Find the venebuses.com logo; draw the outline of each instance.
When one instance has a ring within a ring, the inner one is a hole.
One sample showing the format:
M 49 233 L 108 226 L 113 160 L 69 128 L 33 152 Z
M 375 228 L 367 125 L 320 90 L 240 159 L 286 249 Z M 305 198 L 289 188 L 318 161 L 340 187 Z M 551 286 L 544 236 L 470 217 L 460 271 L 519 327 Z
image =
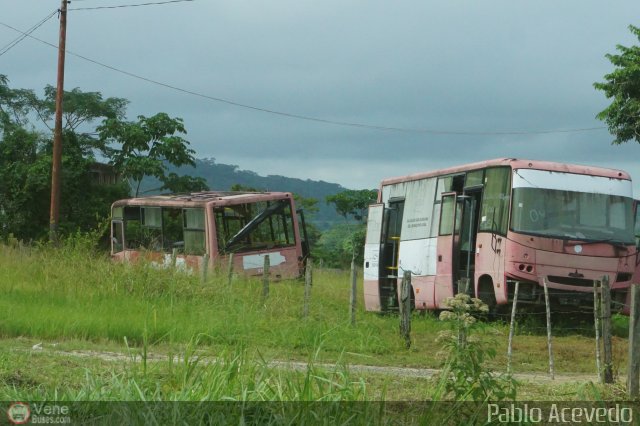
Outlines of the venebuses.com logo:
M 7 415 L 9 422 L 20 425 L 21 424 L 25 424 L 29 421 L 31 414 L 29 404 L 22 402 L 13 402 L 7 410 Z

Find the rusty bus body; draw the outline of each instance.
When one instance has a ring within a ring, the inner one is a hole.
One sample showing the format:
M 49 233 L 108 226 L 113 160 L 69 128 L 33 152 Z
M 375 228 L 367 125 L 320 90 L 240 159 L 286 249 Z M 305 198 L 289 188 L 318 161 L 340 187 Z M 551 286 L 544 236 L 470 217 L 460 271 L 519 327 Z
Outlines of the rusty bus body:
M 232 192 L 208 191 L 189 194 L 163 195 L 119 200 L 112 204 L 111 253 L 114 259 L 124 261 L 134 261 L 143 256 L 153 262 L 166 265 L 175 262 L 176 266 L 198 269 L 202 266 L 204 257 L 208 257 L 207 265 L 227 265 L 229 255 L 233 253 L 233 269 L 250 276 L 262 274 L 265 255 L 269 255 L 271 276 L 275 278 L 294 278 L 300 275 L 308 254 L 308 247 L 304 240 L 304 218 L 299 222 L 292 194 L 281 192 Z
M 640 200 L 634 200 L 634 207 L 635 229 L 635 233 L 634 231 L 635 236 L 636 246 L 639 251 L 640 249 Z M 633 283 L 640 284 L 640 255 L 636 262 L 636 266 L 634 276 Z M 630 306 L 626 306 L 627 312 L 630 310 Z M 629 303 L 626 304 L 629 305 Z
M 558 163 L 510 159 L 498 159 L 430 172 L 382 180 L 378 203 L 370 206 L 365 247 L 364 280 L 365 307 L 371 311 L 393 310 L 397 307 L 399 280 L 403 271 L 412 271 L 413 298 L 417 309 L 441 309 L 443 300 L 465 290 L 457 287 L 464 277 L 469 279 L 468 293 L 495 307 L 512 301 L 515 282 L 519 282 L 519 303 L 544 304 L 543 279 L 547 283 L 555 308 L 590 309 L 593 302 L 593 282 L 607 274 L 611 284 L 613 300 L 623 306 L 636 264 L 637 251 L 634 235 L 633 201 L 630 176 L 623 171 Z

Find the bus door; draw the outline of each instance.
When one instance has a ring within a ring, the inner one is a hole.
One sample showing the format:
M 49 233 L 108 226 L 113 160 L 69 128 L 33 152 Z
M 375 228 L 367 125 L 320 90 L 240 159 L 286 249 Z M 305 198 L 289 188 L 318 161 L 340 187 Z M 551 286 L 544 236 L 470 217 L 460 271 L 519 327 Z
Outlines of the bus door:
M 459 232 L 460 214 L 462 210 L 458 205 L 456 192 L 442 194 L 440 214 L 439 229 L 437 240 L 437 255 L 435 285 L 435 300 L 436 306 L 440 307 L 442 300 L 447 297 L 453 297 L 454 293 L 454 281 L 459 262 L 458 259 Z
M 306 268 L 307 261 L 311 254 L 310 251 L 310 243 L 307 231 L 306 223 L 305 219 L 304 210 L 301 208 L 296 210 L 298 217 L 299 233 L 301 233 L 301 239 L 302 237 L 301 245 L 302 253 L 301 270 L 301 274 L 304 273 L 304 268 Z
M 382 281 L 380 274 L 380 259 L 382 243 L 381 243 L 383 219 L 384 215 L 384 204 L 374 204 L 369 206 L 367 221 L 367 227 L 364 251 L 364 287 L 365 303 L 367 310 L 372 310 L 381 311 L 380 285 Z
M 381 242 L 380 261 L 379 265 L 381 306 L 382 310 L 394 309 L 398 307 L 397 290 L 399 250 L 400 244 L 403 212 L 404 210 L 404 198 L 393 198 L 388 201 L 388 207 L 384 210 Z
M 469 279 L 469 286 L 467 289 L 467 294 L 472 294 L 474 288 L 473 283 L 475 268 L 475 255 L 476 239 L 479 223 L 478 219 L 480 212 L 480 205 L 482 193 L 482 186 L 465 188 L 464 195 L 457 197 L 457 208 L 462 209 L 460 224 L 458 227 L 460 236 L 457 253 L 453 253 L 457 257 L 458 265 L 454 279 L 457 283 L 461 278 L 465 278 Z M 457 292 L 464 292 L 464 289 L 457 289 Z M 458 287 L 454 285 L 454 290 Z

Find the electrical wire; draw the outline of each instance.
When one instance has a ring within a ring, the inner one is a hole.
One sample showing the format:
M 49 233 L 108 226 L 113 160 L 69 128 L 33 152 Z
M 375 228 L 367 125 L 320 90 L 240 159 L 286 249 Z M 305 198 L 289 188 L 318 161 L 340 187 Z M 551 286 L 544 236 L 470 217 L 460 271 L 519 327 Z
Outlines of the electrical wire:
M 54 10 L 53 12 L 48 15 L 28 30 L 1 48 L 0 49 L 0 56 L 4 55 L 7 52 L 18 44 L 46 22 L 58 12 L 58 10 Z
M 68 54 L 121 74 L 182 93 L 237 107 L 290 118 L 338 126 L 384 131 L 427 134 L 436 135 L 483 136 L 528 135 L 584 132 L 608 129 L 604 127 L 596 127 L 565 129 L 522 131 L 465 131 L 417 128 L 395 127 L 334 120 L 276 110 L 245 104 L 222 98 L 208 95 L 186 89 L 139 75 L 98 61 L 76 53 L 66 50 Z M 21 31 L 1 21 L 1 25 L 57 49 L 58 46 Z
M 96 10 L 103 9 L 112 9 L 123 8 L 136 7 L 158 5 L 162 5 L 172 3 L 191 2 L 195 0 L 166 0 L 168 1 L 156 2 L 152 2 L 135 4 L 131 4 L 108 6 L 87 7 L 77 8 L 70 8 L 67 10 L 72 11 Z

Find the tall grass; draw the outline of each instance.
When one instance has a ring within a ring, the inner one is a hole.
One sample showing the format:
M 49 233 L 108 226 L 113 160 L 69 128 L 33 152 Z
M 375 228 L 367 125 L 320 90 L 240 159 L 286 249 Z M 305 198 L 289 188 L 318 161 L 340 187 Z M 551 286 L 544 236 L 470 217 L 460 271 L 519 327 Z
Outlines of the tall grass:
M 0 301 L 0 310 L 6 314 L 0 319 L 0 333 L 6 337 L 25 336 L 46 339 L 80 339 L 96 341 L 106 339 L 121 342 L 125 336 L 133 346 L 140 346 L 145 340 L 151 343 L 187 343 L 194 335 L 202 335 L 201 344 L 227 347 L 240 345 L 292 350 L 306 356 L 323 341 L 323 352 L 361 354 L 385 354 L 393 350 L 396 338 L 395 321 L 371 314 L 355 328 L 350 325 L 348 308 L 349 292 L 347 274 L 319 270 L 315 273 L 309 318 L 302 318 L 304 285 L 295 280 L 272 283 L 270 297 L 265 303 L 260 298 L 261 290 L 259 281 L 238 276 L 229 287 L 223 274 L 213 273 L 205 284 L 201 282 L 198 274 L 154 267 L 148 263 L 126 264 L 112 263 L 107 257 L 70 247 L 59 251 L 47 248 L 19 249 L 0 246 L 0 290 L 5 296 Z M 437 327 L 437 322 L 433 321 L 428 326 Z
M 362 381 L 351 376 L 346 366 L 338 365 L 332 369 L 318 368 L 312 361 L 304 372 L 272 367 L 266 361 L 251 356 L 244 350 L 237 350 L 221 353 L 214 358 L 195 356 L 192 349 L 182 353 L 179 359 L 149 362 L 147 366 L 133 360 L 125 363 L 122 369 L 116 368 L 99 373 L 87 368 L 83 380 L 78 380 L 71 385 L 51 386 L 25 386 L 18 388 L 10 386 L 0 386 L 0 399 L 5 400 L 15 400 L 21 398 L 32 400 L 85 401 L 210 401 L 361 401 L 367 399 L 366 387 Z
M 412 349 L 406 350 L 399 334 L 397 317 L 364 312 L 362 289 L 358 295 L 358 321 L 355 327 L 349 323 L 349 273 L 315 269 L 309 317 L 303 318 L 304 288 L 302 281 L 290 280 L 272 283 L 269 299 L 261 301 L 261 281 L 237 276 L 229 286 L 224 271 L 211 273 L 206 283 L 201 282 L 199 274 L 191 274 L 171 269 L 160 269 L 147 263 L 128 264 L 114 263 L 106 256 L 94 250 L 89 242 L 80 237 L 68 241 L 61 249 L 0 246 L 0 313 L 0 337 L 23 336 L 39 340 L 60 341 L 77 339 L 92 342 L 110 341 L 120 346 L 125 338 L 133 348 L 152 347 L 155 351 L 189 343 L 194 336 L 201 336 L 197 345 L 210 352 L 239 348 L 258 349 L 267 358 L 306 360 L 313 355 L 317 361 L 334 362 L 341 358 L 349 363 L 440 368 L 442 360 L 436 356 L 439 348 L 434 339 L 446 327 L 430 314 L 412 316 Z M 558 337 L 554 343 L 557 371 L 592 372 L 594 363 L 592 338 L 571 335 Z M 545 371 L 547 367 L 546 335 L 517 335 L 514 341 L 514 365 L 522 367 L 513 371 Z M 505 368 L 508 326 L 498 323 L 479 324 L 477 335 L 493 342 L 497 354 L 490 366 L 497 369 Z M 615 346 L 616 360 L 623 364 L 626 355 L 626 341 Z
M 133 359 L 118 368 L 100 372 L 87 367 L 84 377 L 67 384 L 51 386 L 22 382 L 20 387 L 4 382 L 0 386 L 0 401 L 54 401 L 58 405 L 70 406 L 73 422 L 99 424 L 231 424 L 332 424 L 348 422 L 357 417 L 359 423 L 368 423 L 381 414 L 379 408 L 371 409 L 366 403 L 369 397 L 363 380 L 352 376 L 346 366 L 340 364 L 331 369 L 317 368 L 312 359 L 304 372 L 272 367 L 264 360 L 250 356 L 246 350 L 236 350 L 220 353 L 214 358 L 197 356 L 198 338 L 185 346 L 178 360 L 140 363 Z M 0 375 L 7 372 L 0 361 Z

